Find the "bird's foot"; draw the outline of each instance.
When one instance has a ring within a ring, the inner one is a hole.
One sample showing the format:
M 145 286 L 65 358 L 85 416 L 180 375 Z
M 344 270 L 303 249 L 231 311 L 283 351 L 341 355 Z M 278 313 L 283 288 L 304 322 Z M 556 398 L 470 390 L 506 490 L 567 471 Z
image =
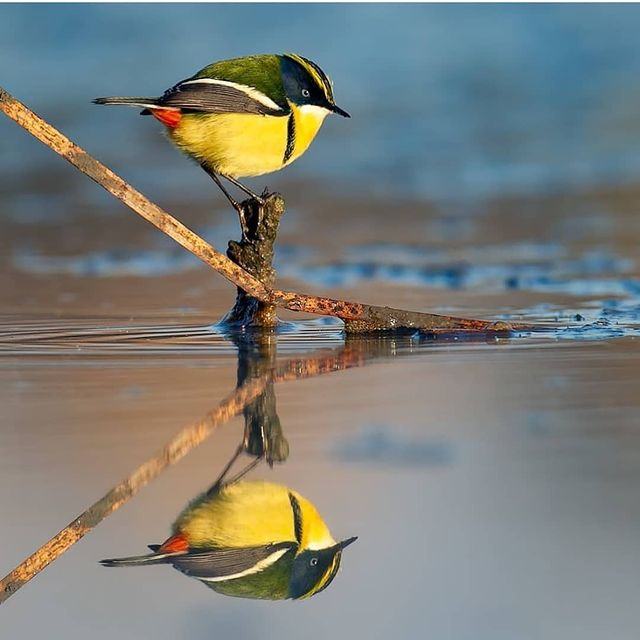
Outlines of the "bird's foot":
M 234 206 L 238 214 L 240 225 L 241 226 L 242 240 L 248 239 L 249 234 L 249 229 L 246 217 L 246 212 L 244 207 L 240 204 L 236 202 Z M 260 212 L 262 209 L 260 207 Z
M 261 198 L 260 197 L 257 213 L 257 229 L 259 229 L 262 223 L 263 219 L 265 200 Z

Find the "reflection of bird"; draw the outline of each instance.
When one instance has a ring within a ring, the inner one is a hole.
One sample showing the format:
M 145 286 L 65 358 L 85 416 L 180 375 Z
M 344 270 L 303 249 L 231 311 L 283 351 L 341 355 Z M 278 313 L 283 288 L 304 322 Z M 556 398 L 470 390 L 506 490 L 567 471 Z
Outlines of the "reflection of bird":
M 255 55 L 213 63 L 173 87 L 157 98 L 131 97 L 107 97 L 94 100 L 97 104 L 123 104 L 141 107 L 143 115 L 151 114 L 166 126 L 170 138 L 177 147 L 203 165 L 234 205 L 238 208 L 218 179 L 218 175 L 225 177 L 251 195 L 257 196 L 238 182 L 236 178 L 261 175 L 279 170 L 301 156 L 310 145 L 327 115 L 333 112 L 349 118 L 347 113 L 335 104 L 331 82 L 317 64 L 299 55 L 281 55 Z
M 161 545 L 151 545 L 152 554 L 125 558 L 102 560 L 104 566 L 171 564 L 180 571 L 201 581 L 216 591 L 231 596 L 266 599 L 307 598 L 327 587 L 339 569 L 342 550 L 357 538 L 353 538 L 337 543 L 312 503 L 296 492 L 284 486 L 265 482 L 243 481 L 224 486 L 217 492 L 204 494 L 188 505 L 173 525 L 173 535 Z

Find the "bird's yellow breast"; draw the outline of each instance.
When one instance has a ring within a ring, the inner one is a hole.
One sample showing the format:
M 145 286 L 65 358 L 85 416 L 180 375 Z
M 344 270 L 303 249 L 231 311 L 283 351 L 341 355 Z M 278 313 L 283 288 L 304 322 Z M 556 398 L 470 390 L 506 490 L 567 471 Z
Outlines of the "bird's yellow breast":
M 306 151 L 317 134 L 325 118 L 328 113 L 326 109 L 312 105 L 298 106 L 292 103 L 290 103 L 294 120 L 294 130 L 295 140 L 293 153 L 285 164 L 289 164 L 299 157 Z
M 325 548 L 335 543 L 326 525 L 312 503 L 296 492 L 284 486 L 260 481 L 243 481 L 229 486 L 209 499 L 199 500 L 187 507 L 174 524 L 174 533 L 181 533 L 186 536 L 190 546 L 195 548 L 218 547 L 248 547 L 287 541 L 296 542 L 294 516 L 289 494 L 295 496 L 299 503 L 302 517 L 302 538 L 299 548 Z
M 305 152 L 316 135 L 327 113 L 323 108 L 308 106 L 300 107 L 291 104 L 292 111 L 290 115 L 276 116 L 249 114 L 184 114 L 177 126 L 168 132 L 171 139 L 181 150 L 199 161 L 208 163 L 216 172 L 238 178 L 260 175 L 276 171 L 291 163 Z M 293 134 L 293 148 L 286 154 L 292 130 Z M 292 128 L 288 118 L 294 119 Z
M 199 160 L 207 163 L 217 172 L 237 178 L 260 175 L 278 170 L 282 165 L 287 142 L 287 117 L 249 114 L 185 114 L 177 127 L 168 132 L 173 141 L 181 150 Z

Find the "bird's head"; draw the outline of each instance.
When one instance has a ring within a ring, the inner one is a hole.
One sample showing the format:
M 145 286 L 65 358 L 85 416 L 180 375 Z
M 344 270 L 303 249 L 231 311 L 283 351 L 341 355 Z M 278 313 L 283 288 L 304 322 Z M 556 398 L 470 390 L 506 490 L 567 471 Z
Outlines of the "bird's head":
M 340 115 L 344 117 L 351 117 L 348 113 L 336 105 L 331 82 L 327 76 L 317 64 L 301 56 L 294 54 L 286 54 L 280 57 L 280 65 L 284 89 L 287 99 L 292 103 L 300 107 L 309 107 Z
M 358 538 L 352 537 L 325 549 L 301 551 L 294 559 L 289 585 L 289 597 L 293 599 L 302 599 L 310 597 L 325 589 L 331 583 L 338 571 L 340 565 L 342 550 Z

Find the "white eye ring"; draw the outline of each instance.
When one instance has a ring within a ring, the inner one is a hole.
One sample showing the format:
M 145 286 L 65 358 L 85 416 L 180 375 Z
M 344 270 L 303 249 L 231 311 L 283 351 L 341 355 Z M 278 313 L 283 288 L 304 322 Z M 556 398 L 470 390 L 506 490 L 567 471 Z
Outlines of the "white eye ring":
M 308 89 L 302 89 L 302 96 L 306 98 L 310 97 L 310 93 Z
M 312 566 L 316 566 L 318 561 L 318 559 L 314 557 L 310 561 L 310 565 Z

